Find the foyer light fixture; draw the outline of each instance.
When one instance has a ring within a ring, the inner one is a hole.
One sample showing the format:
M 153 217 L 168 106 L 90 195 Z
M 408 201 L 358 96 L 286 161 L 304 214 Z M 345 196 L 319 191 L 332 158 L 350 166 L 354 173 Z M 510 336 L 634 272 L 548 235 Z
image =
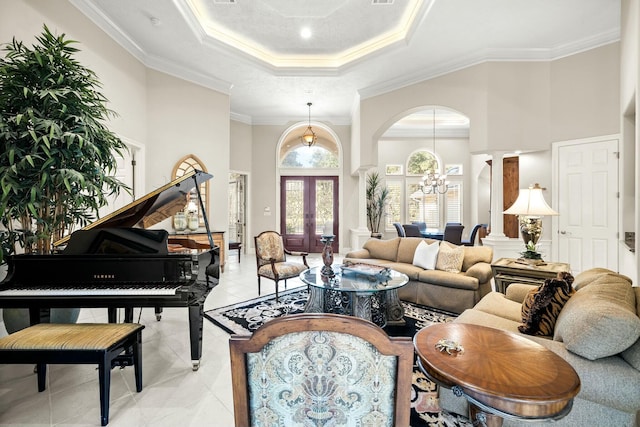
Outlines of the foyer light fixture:
M 447 174 L 440 175 L 433 166 L 430 170 L 425 173 L 420 184 L 421 189 L 424 194 L 445 194 L 448 190 Z M 436 149 L 436 113 L 434 107 L 433 112 L 433 152 L 435 157 Z
M 310 147 L 314 145 L 317 141 L 317 137 L 311 126 L 310 117 L 311 113 L 311 109 L 312 103 L 308 102 L 309 116 L 309 120 L 307 129 L 304 133 L 300 138 L 302 144 Z
M 527 249 L 523 254 L 528 253 L 529 257 L 535 259 L 542 259 L 535 249 L 542 233 L 542 216 L 556 216 L 558 213 L 549 206 L 544 199 L 542 189 L 538 183 L 528 188 L 519 190 L 519 195 L 514 204 L 502 213 L 507 214 L 518 215 L 521 234 Z

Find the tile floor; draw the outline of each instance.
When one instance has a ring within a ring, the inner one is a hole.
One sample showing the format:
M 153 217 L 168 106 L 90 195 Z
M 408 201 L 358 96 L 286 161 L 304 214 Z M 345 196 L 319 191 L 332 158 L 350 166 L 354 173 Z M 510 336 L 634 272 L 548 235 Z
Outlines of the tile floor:
M 137 426 L 171 427 L 178 426 L 233 426 L 233 406 L 228 349 L 228 334 L 205 319 L 204 324 L 203 351 L 200 370 L 194 372 L 191 368 L 187 314 L 186 308 L 165 308 L 161 322 L 156 321 L 153 309 L 145 307 L 138 322 L 146 325 L 143 334 L 143 390 L 139 394 L 135 390 L 133 368 L 113 369 L 112 374 L 109 427 Z M 47 389 L 41 393 L 37 392 L 36 376 L 31 365 L 6 365 L 0 365 L 0 426 L 100 426 L 98 383 L 96 367 L 91 365 L 51 365 L 48 370 Z M 215 308 L 257 297 L 256 265 L 252 254 L 243 255 L 241 264 L 233 253 L 228 260 L 218 286 L 212 290 L 206 301 L 205 309 Z M 106 309 L 82 309 L 78 322 L 107 322 Z M 273 281 L 263 280 L 262 295 L 274 292 Z M 322 265 L 320 256 L 310 256 L 309 265 Z M 288 280 L 288 288 L 302 285 L 299 279 Z M 0 321 L 0 336 L 6 335 L 4 324 Z M 134 310 L 136 320 L 140 310 Z

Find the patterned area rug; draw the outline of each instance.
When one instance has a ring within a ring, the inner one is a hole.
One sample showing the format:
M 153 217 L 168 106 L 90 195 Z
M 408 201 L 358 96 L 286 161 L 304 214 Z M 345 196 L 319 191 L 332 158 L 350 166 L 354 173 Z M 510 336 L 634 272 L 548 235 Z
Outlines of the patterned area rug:
M 203 315 L 216 325 L 231 334 L 250 334 L 264 323 L 272 319 L 285 315 L 303 312 L 308 296 L 306 286 L 281 292 L 277 304 L 274 295 L 267 295 L 248 301 L 206 311 Z M 473 425 L 466 419 L 440 410 L 437 397 L 437 385 L 427 379 L 421 371 L 414 364 L 411 419 L 411 427 L 469 427 Z M 402 302 L 405 310 L 405 316 L 406 326 L 389 326 L 384 329 L 390 336 L 413 336 L 416 331 L 433 323 L 448 322 L 455 318 L 454 314 L 423 306 Z

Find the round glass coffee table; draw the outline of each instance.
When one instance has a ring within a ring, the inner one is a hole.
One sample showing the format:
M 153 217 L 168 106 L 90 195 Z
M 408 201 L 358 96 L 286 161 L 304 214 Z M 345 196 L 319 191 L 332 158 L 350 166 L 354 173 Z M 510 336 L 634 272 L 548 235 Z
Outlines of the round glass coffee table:
M 299 278 L 309 286 L 310 295 L 304 312 L 345 314 L 366 319 L 371 321 L 382 327 L 388 325 L 404 325 L 404 311 L 397 294 L 397 289 L 405 285 L 408 281 L 408 276 L 393 270 L 376 266 L 371 267 L 356 265 L 343 268 L 342 264 L 332 266 L 333 275 L 321 274 L 321 267 L 313 267 L 301 273 Z

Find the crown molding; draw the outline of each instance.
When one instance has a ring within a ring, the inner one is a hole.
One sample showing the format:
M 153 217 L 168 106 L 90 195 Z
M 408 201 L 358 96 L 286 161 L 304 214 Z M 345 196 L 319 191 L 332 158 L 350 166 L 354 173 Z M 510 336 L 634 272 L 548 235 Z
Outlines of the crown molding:
M 71 4 L 121 46 L 143 64 L 146 54 L 142 48 L 130 38 L 120 30 L 120 28 L 97 7 L 94 3 L 81 0 L 69 0 Z
M 253 125 L 252 117 L 247 115 L 231 112 L 230 115 L 230 120 L 235 121 L 236 121 L 249 125 Z
M 216 78 L 210 75 L 201 73 L 190 68 L 184 67 L 176 63 L 163 58 L 151 55 L 147 55 L 144 62 L 143 60 L 144 65 L 157 71 L 165 73 L 186 81 L 229 95 L 233 84 L 229 82 Z

